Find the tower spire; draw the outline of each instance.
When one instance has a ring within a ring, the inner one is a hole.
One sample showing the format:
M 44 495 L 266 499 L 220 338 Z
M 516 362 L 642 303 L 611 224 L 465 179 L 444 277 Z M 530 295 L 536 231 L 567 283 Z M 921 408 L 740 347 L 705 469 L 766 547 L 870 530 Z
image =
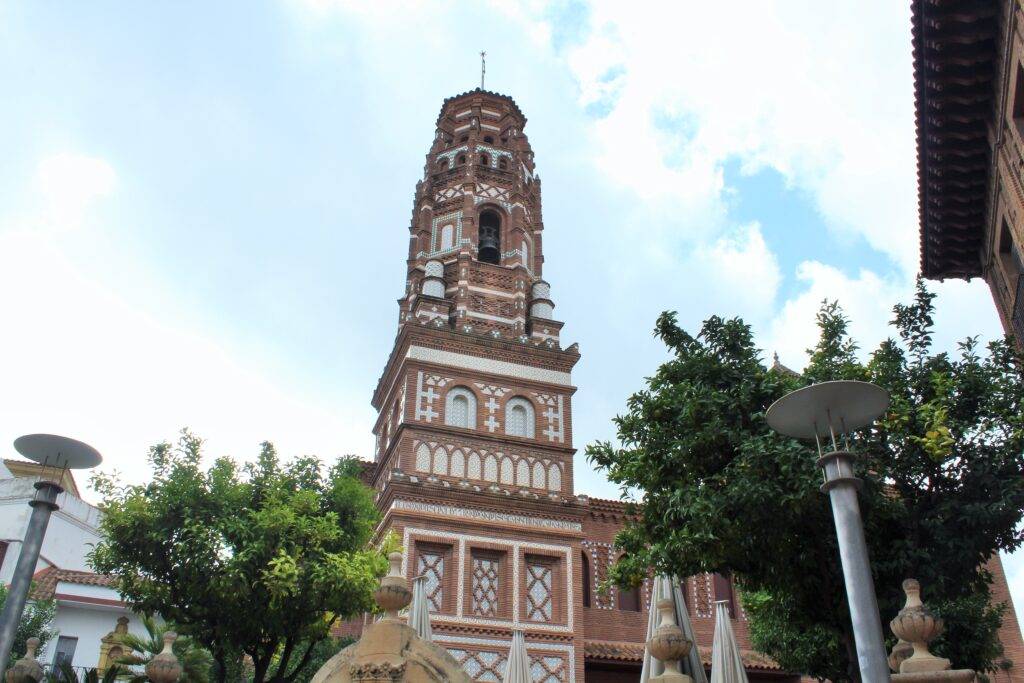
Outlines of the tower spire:
M 486 54 L 485 50 L 480 52 L 481 62 L 481 90 L 485 90 L 484 84 L 485 80 L 486 64 L 485 58 Z

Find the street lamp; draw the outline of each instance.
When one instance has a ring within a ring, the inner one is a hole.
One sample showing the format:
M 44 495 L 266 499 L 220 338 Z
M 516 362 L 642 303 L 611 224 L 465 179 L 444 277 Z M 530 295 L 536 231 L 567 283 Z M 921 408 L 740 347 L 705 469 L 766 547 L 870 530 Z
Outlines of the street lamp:
M 58 509 L 57 498 L 64 489 L 59 485 L 65 470 L 93 468 L 103 460 L 99 453 L 89 445 L 70 438 L 46 434 L 33 434 L 19 437 L 14 442 L 15 449 L 23 456 L 41 465 L 40 480 L 34 484 L 36 493 L 29 505 L 33 508 L 0 621 L 0 670 L 6 667 L 18 625 L 22 616 L 31 581 L 51 514 Z
M 863 482 L 855 476 L 847 435 L 852 431 L 869 425 L 888 408 L 889 396 L 885 390 L 871 383 L 845 380 L 819 383 L 792 392 L 777 400 L 769 409 L 766 417 L 770 427 L 783 435 L 803 439 L 815 438 L 819 455 L 817 463 L 823 470 L 824 482 L 820 490 L 829 494 L 831 502 L 862 680 L 866 683 L 880 683 L 890 681 L 880 617 L 872 577 L 857 494 Z M 823 451 L 822 438 L 826 439 L 826 448 L 831 444 L 831 451 Z M 837 435 L 843 439 L 843 449 L 837 444 Z

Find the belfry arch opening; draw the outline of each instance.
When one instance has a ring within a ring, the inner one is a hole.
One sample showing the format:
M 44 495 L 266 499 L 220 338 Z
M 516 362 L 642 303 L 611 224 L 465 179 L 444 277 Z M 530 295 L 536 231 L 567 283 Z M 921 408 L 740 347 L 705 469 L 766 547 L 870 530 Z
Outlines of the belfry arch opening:
M 496 264 L 500 264 L 500 237 L 501 219 L 498 213 L 492 210 L 484 210 L 479 216 L 478 261 Z

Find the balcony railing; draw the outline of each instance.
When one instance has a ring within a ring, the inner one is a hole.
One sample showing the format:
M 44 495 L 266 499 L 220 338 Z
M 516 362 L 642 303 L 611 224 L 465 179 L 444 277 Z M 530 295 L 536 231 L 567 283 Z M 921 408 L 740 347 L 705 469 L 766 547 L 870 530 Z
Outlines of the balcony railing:
M 90 669 L 86 667 L 72 666 L 62 666 L 51 664 L 43 665 L 44 675 L 44 680 L 52 677 L 65 683 L 80 683 L 85 680 L 87 674 Z M 74 680 L 70 680 L 72 671 L 75 677 Z

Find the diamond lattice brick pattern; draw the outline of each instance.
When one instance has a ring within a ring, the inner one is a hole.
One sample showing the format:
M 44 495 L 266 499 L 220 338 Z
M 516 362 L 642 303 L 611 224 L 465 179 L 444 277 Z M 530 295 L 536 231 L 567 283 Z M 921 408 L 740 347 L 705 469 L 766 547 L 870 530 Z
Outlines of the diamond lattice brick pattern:
M 471 651 L 455 648 L 449 648 L 448 652 L 461 664 L 464 670 L 473 680 L 482 683 L 501 683 L 504 677 L 504 670 L 507 657 L 503 653 L 490 651 Z
M 425 590 L 429 612 L 440 612 L 443 600 L 443 585 L 444 557 L 441 553 L 425 552 L 420 552 L 418 565 L 418 575 L 427 577 L 425 583 Z
M 562 683 L 564 680 L 564 661 L 561 657 L 547 656 L 540 657 L 531 657 L 531 665 L 530 670 L 533 683 Z
M 497 616 L 498 600 L 499 563 L 496 559 L 473 557 L 473 585 L 472 606 L 473 614 L 479 616 Z
M 552 568 L 545 564 L 530 564 L 527 568 L 527 619 L 537 621 L 550 621 L 552 617 Z

